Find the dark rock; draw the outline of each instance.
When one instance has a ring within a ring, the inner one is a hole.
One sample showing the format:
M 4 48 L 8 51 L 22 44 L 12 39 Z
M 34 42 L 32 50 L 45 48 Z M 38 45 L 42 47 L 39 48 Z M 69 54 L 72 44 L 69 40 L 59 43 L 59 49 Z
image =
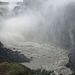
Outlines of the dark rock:
M 0 43 L 0 63 L 5 61 L 8 62 L 16 62 L 21 63 L 26 62 L 30 62 L 30 59 L 29 59 L 19 52 L 17 51 L 13 51 L 10 49 L 5 48 L 1 42 Z

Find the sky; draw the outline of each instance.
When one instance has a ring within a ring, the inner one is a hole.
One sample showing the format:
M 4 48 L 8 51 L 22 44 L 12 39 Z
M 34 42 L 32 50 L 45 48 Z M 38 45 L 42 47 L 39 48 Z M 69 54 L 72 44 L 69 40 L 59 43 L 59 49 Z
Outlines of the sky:
M 0 0 L 0 1 L 5 2 L 23 2 L 23 0 Z

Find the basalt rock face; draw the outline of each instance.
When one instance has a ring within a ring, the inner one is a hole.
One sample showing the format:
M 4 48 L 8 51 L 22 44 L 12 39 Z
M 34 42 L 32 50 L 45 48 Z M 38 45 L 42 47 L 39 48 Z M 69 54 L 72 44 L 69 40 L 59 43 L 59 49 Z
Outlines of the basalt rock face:
M 29 59 L 22 54 L 19 54 L 21 53 L 17 51 L 13 51 L 4 47 L 2 43 L 0 41 L 0 63 L 3 62 L 16 62 L 20 63 L 25 62 L 30 62 L 30 59 Z

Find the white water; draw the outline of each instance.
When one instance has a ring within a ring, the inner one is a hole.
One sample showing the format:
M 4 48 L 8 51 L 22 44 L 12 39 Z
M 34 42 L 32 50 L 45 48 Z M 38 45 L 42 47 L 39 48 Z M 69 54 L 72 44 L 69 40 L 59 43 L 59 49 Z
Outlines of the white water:
M 55 43 L 60 46 L 64 48 L 71 49 L 75 50 L 73 49 L 75 49 L 74 45 L 75 47 L 75 33 L 74 35 L 75 29 L 74 31 L 75 25 L 75 1 L 73 0 L 62 0 L 64 1 L 56 0 L 34 0 L 36 1 L 28 0 L 24 0 L 25 3 L 23 4 L 18 5 L 17 3 L 8 3 L 10 4 L 6 7 L 8 7 L 8 12 L 9 14 L 7 18 L 8 19 L 4 18 L 3 20 L 0 24 L 0 38 L 1 42 L 8 45 L 9 44 L 13 44 L 18 42 L 27 41 L 39 42 L 46 43 Z
M 4 21 L 3 23 L 5 24 L 2 25 L 3 29 L 1 29 L 1 37 L 0 37 L 2 42 L 5 41 L 5 42 L 11 44 L 9 43 L 13 41 L 14 43 L 16 39 L 17 42 L 17 39 L 21 41 L 22 40 L 31 40 L 36 41 L 47 42 L 54 41 L 52 42 L 57 42 L 62 44 L 61 41 L 62 33 L 66 27 L 67 26 L 65 20 L 64 22 L 65 18 L 65 15 L 67 18 L 70 14 L 69 15 L 66 13 L 69 13 L 65 10 L 69 9 L 69 6 L 72 6 L 72 1 L 74 5 L 74 1 L 72 0 L 71 1 L 69 0 L 70 1 L 64 0 L 63 1 L 57 0 L 48 0 L 44 1 L 46 0 L 40 1 L 42 0 L 32 1 L 30 0 L 26 1 L 27 0 L 23 1 L 25 2 L 25 5 L 21 6 L 23 5 L 20 6 L 20 5 L 17 5 L 17 3 L 9 3 L 8 7 L 9 13 L 8 11 L 9 15 L 10 13 L 14 13 L 14 12 L 16 13 L 18 13 L 13 15 L 15 16 L 12 15 L 12 14 L 11 15 L 12 17 L 5 20 Z M 63 36 L 62 41 L 64 41 L 65 38 Z M 16 7 L 19 6 L 17 7 L 19 8 L 15 9 L 14 8 Z M 68 34 L 69 35 L 69 33 L 71 30 L 70 31 L 69 29 Z M 65 37 L 69 37 L 70 39 L 70 36 L 68 36 Z M 18 16 L 16 16 L 17 14 L 18 14 Z M 70 23 L 69 26 L 71 26 Z M 66 43 L 67 45 L 67 40 Z M 13 9 L 15 10 L 13 11 Z M 64 33 L 66 33 L 65 31 Z M 66 35 L 62 35 L 64 36 Z

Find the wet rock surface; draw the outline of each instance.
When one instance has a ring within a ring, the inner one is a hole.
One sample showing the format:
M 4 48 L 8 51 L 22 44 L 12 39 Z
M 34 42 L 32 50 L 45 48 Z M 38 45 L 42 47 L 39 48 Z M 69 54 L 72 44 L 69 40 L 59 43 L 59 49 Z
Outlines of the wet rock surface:
M 30 59 L 29 59 L 22 54 L 18 51 L 12 51 L 11 49 L 5 48 L 1 42 L 0 43 L 0 63 L 3 62 L 14 62 L 21 63 L 26 62 L 30 62 Z

